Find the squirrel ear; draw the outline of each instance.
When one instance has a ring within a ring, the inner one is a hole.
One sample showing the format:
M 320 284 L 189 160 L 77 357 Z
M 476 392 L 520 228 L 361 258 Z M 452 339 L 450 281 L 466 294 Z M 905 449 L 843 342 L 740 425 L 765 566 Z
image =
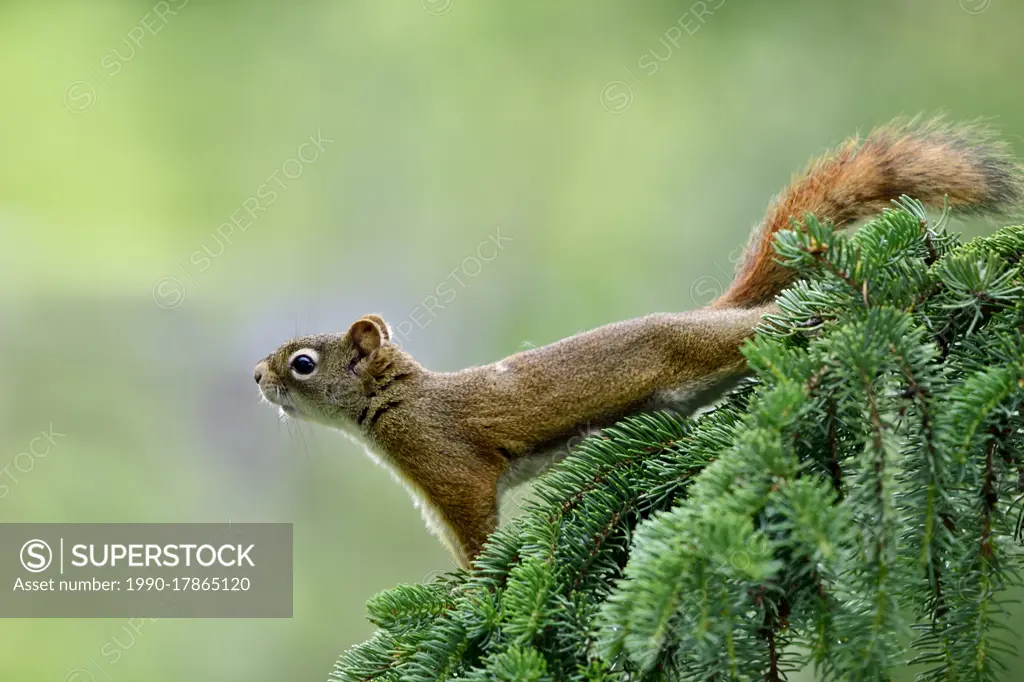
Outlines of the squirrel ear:
M 360 319 L 373 321 L 378 327 L 381 333 L 381 338 L 386 341 L 391 339 L 391 331 L 390 327 L 380 315 L 374 314 L 367 314 Z
M 381 346 L 385 341 L 389 340 L 390 336 L 387 325 L 379 315 L 368 315 L 361 318 L 352 324 L 348 333 L 354 345 L 359 352 L 361 356 L 367 356 Z

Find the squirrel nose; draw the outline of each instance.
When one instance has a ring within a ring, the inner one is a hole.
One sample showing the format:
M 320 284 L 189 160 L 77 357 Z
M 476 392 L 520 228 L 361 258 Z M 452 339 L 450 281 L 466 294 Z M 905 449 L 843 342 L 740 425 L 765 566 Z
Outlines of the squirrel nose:
M 257 384 L 260 384 L 262 378 L 267 365 L 264 361 L 259 362 L 254 369 L 254 378 Z

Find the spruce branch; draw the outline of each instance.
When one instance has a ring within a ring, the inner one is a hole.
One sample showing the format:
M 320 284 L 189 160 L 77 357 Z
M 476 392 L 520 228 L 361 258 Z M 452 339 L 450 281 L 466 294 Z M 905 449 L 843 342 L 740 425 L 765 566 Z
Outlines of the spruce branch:
M 1005 629 L 1006 589 L 1020 582 L 1020 552 L 1014 543 L 1024 508 L 1024 227 L 1011 227 L 964 245 L 928 219 L 920 204 L 906 197 L 852 236 L 810 217 L 775 239 L 779 260 L 805 278 L 778 297 L 778 309 L 742 349 L 754 377 L 712 410 L 694 418 L 657 414 L 628 419 L 582 442 L 568 458 L 539 480 L 522 515 L 496 530 L 470 572 L 451 573 L 428 585 L 395 587 L 370 600 L 367 611 L 379 630 L 370 640 L 341 655 L 332 680 L 517 680 L 550 681 L 784 680 L 796 670 L 812 667 L 825 682 L 905 679 L 910 665 L 920 681 L 959 680 L 1010 682 L 1007 663 L 1019 645 Z

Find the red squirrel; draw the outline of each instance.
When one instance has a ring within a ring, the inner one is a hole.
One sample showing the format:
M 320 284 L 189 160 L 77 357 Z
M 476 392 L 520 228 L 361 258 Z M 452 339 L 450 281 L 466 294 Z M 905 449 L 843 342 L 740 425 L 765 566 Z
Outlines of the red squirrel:
M 430 372 L 392 341 L 390 328 L 375 313 L 358 319 L 346 331 L 290 339 L 256 365 L 254 375 L 263 397 L 288 417 L 316 422 L 354 434 L 407 486 L 431 530 L 439 536 L 461 566 L 467 567 L 496 526 L 500 493 L 568 454 L 568 441 L 632 415 L 661 409 L 686 414 L 719 396 L 745 374 L 745 363 L 739 349 L 796 274 L 777 263 L 772 238 L 810 213 L 839 227 L 875 215 L 904 193 L 930 206 L 979 213 L 1003 212 L 1021 202 L 1023 173 L 1002 144 L 981 126 L 928 122 L 885 125 L 860 140 L 852 139 L 813 162 L 773 202 L 754 232 L 732 285 L 709 306 L 686 312 L 653 314 L 596 328 L 539 348 L 517 353 L 494 363 L 453 372 Z

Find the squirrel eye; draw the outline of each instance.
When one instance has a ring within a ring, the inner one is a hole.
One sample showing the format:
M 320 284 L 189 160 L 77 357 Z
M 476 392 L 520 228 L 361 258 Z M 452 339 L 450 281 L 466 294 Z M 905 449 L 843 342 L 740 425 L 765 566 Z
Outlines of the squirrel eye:
M 317 370 L 317 360 L 315 352 L 308 350 L 297 352 L 290 360 L 289 365 L 295 378 L 308 378 Z

